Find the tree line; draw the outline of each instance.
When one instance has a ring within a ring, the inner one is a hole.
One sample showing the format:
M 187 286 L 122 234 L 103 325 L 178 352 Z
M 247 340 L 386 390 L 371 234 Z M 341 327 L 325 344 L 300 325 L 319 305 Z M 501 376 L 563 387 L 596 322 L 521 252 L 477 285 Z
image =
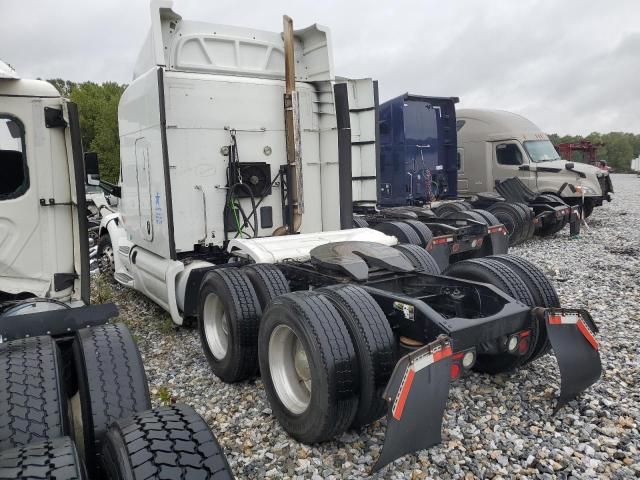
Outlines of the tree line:
M 127 85 L 113 82 L 96 83 L 92 82 L 77 83 L 61 79 L 47 80 L 56 87 L 62 96 L 68 98 L 78 105 L 83 146 L 85 150 L 97 152 L 99 156 L 101 179 L 111 182 L 118 182 L 120 164 L 117 113 L 118 102 Z M 548 135 L 554 144 L 587 140 L 594 143 L 605 143 L 599 148 L 597 158 L 608 162 L 610 166 L 619 171 L 629 170 L 631 160 L 640 156 L 640 134 L 617 132 L 604 133 L 593 132 L 585 137 L 570 135 L 560 136 L 556 134 Z M 582 152 L 577 152 L 573 160 L 582 161 Z

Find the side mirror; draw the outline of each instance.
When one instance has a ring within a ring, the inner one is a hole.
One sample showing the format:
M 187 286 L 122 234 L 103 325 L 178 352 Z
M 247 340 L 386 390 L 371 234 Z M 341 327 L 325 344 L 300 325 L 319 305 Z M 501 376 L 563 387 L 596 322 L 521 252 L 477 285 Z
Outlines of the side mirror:
M 84 160 L 86 179 L 88 185 L 99 186 L 100 184 L 99 162 L 97 152 L 84 152 Z
M 566 169 L 568 170 L 572 170 L 574 167 L 575 166 L 573 162 L 567 162 L 565 166 Z

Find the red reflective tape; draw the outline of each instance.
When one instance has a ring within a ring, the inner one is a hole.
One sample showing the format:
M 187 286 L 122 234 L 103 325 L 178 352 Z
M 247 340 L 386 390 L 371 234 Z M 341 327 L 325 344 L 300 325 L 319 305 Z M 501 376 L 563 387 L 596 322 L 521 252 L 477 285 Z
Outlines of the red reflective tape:
M 562 324 L 562 317 L 559 315 L 550 315 L 548 318 L 548 323 L 554 325 L 558 324 Z
M 455 360 L 459 360 L 463 358 L 465 354 L 464 352 L 461 352 L 454 355 L 453 354 L 453 359 Z
M 453 351 L 451 346 L 447 346 L 442 349 L 433 353 L 433 358 L 434 362 L 440 361 L 441 360 L 452 355 Z
M 590 330 L 586 325 L 582 319 L 580 319 L 577 324 L 578 328 L 583 335 L 596 351 L 600 348 L 597 341 Z
M 404 409 L 405 403 L 409 393 L 415 374 L 414 369 L 409 369 L 408 373 L 401 390 L 398 398 L 393 412 L 393 416 L 396 420 L 400 420 Z

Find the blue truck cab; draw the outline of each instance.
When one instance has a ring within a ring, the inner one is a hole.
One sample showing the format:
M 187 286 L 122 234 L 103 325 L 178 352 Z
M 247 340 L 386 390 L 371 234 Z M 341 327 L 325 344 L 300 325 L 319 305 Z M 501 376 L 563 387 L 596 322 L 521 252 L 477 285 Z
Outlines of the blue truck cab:
M 422 96 L 406 93 L 381 104 L 379 108 L 380 145 L 379 204 L 386 207 L 409 205 L 422 205 L 433 200 L 457 196 L 457 148 L 455 104 L 460 100 L 456 97 L 434 97 Z

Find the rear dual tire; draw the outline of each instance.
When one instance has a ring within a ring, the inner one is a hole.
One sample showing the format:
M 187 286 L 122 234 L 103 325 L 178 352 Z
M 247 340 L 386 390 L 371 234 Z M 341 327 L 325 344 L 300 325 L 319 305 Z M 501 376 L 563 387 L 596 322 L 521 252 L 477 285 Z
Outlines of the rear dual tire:
M 286 431 L 297 440 L 304 443 L 314 443 L 328 440 L 341 433 L 352 424 L 358 410 L 358 359 L 348 331 L 339 313 L 330 301 L 322 295 L 311 292 L 295 292 L 275 298 L 263 316 L 259 334 L 259 363 L 265 390 L 274 415 Z
M 416 245 L 405 244 L 395 245 L 394 248 L 402 253 L 407 258 L 417 271 L 418 271 L 433 275 L 439 275 L 441 272 L 440 268 L 435 259 L 423 248 Z
M 492 214 L 504 225 L 507 230 L 509 238 L 509 245 L 514 246 L 520 244 L 528 238 L 529 234 L 529 229 L 527 215 L 522 209 L 513 204 L 506 202 L 496 202 L 489 206 L 485 209 Z
M 205 355 L 214 374 L 227 383 L 238 382 L 258 375 L 258 333 L 261 310 L 258 296 L 247 274 L 239 268 L 231 267 L 210 271 L 205 277 L 201 286 L 200 296 L 198 330 Z M 263 292 L 265 296 L 269 293 Z
M 531 291 L 517 273 L 510 267 L 490 257 L 461 261 L 449 267 L 445 272 L 447 276 L 480 282 L 487 283 L 496 287 L 518 301 L 532 308 L 535 304 Z M 478 354 L 474 369 L 480 372 L 494 374 L 513 370 L 524 363 L 531 357 L 539 339 L 540 327 L 536 320 L 530 317 L 527 327 L 531 332 L 531 346 L 525 355 L 514 355 L 506 352 L 497 354 Z
M 535 265 L 521 257 L 514 255 L 505 254 L 489 257 L 506 265 L 516 272 L 527 286 L 532 294 L 535 306 L 546 308 L 559 308 L 561 305 L 558 295 L 553 285 L 544 272 Z M 540 332 L 539 339 L 530 357 L 526 363 L 531 362 L 551 351 L 551 345 L 546 332 L 546 326 L 543 319 L 538 319 L 539 324 L 538 328 Z
M 559 232 L 569 223 L 569 219 L 566 215 L 561 219 L 553 218 L 554 221 L 541 226 L 536 233 L 540 236 L 549 236 Z M 564 200 L 560 197 L 556 195 L 552 194 L 543 194 L 538 197 L 544 200 L 555 203 L 560 203 L 568 206 Z
M 358 408 L 351 427 L 358 428 L 369 424 L 385 415 L 387 408 L 387 402 L 383 398 L 383 393 L 395 365 L 395 339 L 386 317 L 379 306 L 369 294 L 360 287 L 353 285 L 337 285 L 316 290 L 318 293 L 326 297 L 338 311 L 350 335 L 358 359 L 360 386 Z
M 415 228 L 405 221 L 390 221 L 380 223 L 375 226 L 374 229 L 391 236 L 395 236 L 400 244 L 408 244 L 419 245 L 425 247 L 424 238 L 419 235 Z

